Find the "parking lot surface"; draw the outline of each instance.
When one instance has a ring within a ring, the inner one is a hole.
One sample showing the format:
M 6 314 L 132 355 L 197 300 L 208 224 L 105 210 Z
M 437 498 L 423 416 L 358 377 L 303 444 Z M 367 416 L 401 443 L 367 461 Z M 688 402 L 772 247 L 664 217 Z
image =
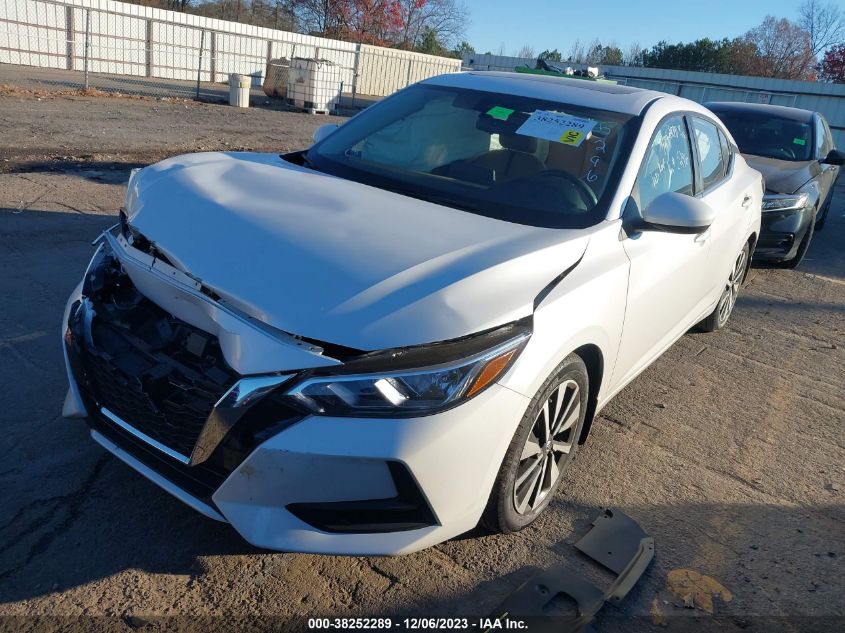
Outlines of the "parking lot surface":
M 815 630 L 845 621 L 843 561 L 845 550 L 845 306 L 845 181 L 839 185 L 826 228 L 817 234 L 800 269 L 753 268 L 727 330 L 715 334 L 688 333 L 604 410 L 547 514 L 521 533 L 504 536 L 478 532 L 402 558 L 333 557 L 267 552 L 249 547 L 231 528 L 198 515 L 106 453 L 89 438 L 84 422 L 59 417 L 66 387 L 59 336 L 62 308 L 92 252 L 91 239 L 115 221 L 129 169 L 176 153 L 210 149 L 289 150 L 307 145 L 312 129 L 330 119 L 289 113 L 169 101 L 42 96 L 23 93 L 0 95 L 0 402 L 0 553 L 0 616 L 108 615 L 127 630 L 155 622 L 156 616 L 182 615 L 275 621 L 312 616 L 486 614 L 539 568 L 563 561 L 580 571 L 589 567 L 570 547 L 604 506 L 620 507 L 656 539 L 656 556 L 643 578 L 619 607 L 606 606 L 599 619 L 600 630 L 640 630 L 696 617 L 737 632 L 787 616 Z

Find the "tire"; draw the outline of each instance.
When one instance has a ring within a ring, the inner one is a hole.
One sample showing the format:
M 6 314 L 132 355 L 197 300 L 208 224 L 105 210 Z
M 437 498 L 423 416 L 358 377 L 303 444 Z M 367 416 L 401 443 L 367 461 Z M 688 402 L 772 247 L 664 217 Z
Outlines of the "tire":
M 722 293 L 713 312 L 698 324 L 698 329 L 705 332 L 712 332 L 720 330 L 727 324 L 734 307 L 750 261 L 750 246 L 746 243 L 736 259 Z
M 588 374 L 583 359 L 571 353 L 546 380 L 530 403 L 512 439 L 504 458 L 480 524 L 491 531 L 507 533 L 521 530 L 533 522 L 545 510 L 558 488 L 564 473 L 573 460 L 578 448 L 578 441 L 585 419 L 589 390 Z M 557 420 L 558 433 L 546 431 L 545 423 L 547 419 Z M 556 419 L 553 411 L 558 408 Z M 523 479 L 517 487 L 518 478 Z M 550 442 L 549 435 L 556 440 Z
M 794 257 L 779 264 L 781 268 L 793 269 L 798 267 L 803 260 L 806 254 L 813 236 L 815 227 L 815 222 L 811 221 L 801 241 Z

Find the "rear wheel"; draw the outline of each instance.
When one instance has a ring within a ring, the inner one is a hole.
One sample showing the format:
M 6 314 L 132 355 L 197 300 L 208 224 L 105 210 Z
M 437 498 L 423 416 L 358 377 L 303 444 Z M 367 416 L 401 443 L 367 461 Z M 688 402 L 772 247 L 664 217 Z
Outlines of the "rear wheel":
M 710 315 L 698 324 L 699 329 L 706 332 L 721 330 L 726 324 L 733 310 L 749 264 L 750 247 L 747 242 L 737 257 L 716 307 Z
M 546 381 L 532 400 L 515 433 L 502 464 L 481 523 L 490 531 L 509 532 L 521 530 L 535 520 L 549 504 L 559 486 L 563 474 L 574 458 L 586 413 L 589 384 L 587 370 L 581 358 L 572 353 Z

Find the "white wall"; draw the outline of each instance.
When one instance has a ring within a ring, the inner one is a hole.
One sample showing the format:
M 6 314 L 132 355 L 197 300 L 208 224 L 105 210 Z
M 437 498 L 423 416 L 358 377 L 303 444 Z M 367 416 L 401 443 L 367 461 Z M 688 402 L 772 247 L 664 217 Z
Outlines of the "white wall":
M 97 73 L 195 80 L 200 69 L 200 47 L 202 43 L 201 79 L 225 82 L 231 72 L 255 76 L 254 84 L 261 84 L 268 58 L 299 56 L 327 59 L 337 64 L 334 74 L 346 92 L 351 92 L 357 51 L 360 47 L 357 93 L 383 96 L 423 78 L 460 69 L 460 60 L 443 58 L 304 35 L 107 0 L 1 0 L 0 5 L 0 63 L 82 70 L 87 16 L 90 12 L 90 71 Z M 148 28 L 152 43 L 147 46 Z

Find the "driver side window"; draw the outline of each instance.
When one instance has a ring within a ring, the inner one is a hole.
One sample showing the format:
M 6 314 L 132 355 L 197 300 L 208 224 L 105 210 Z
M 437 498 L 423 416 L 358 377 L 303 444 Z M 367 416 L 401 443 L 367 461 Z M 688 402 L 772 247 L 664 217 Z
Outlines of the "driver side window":
M 664 193 L 673 192 L 689 195 L 693 195 L 693 177 L 690 145 L 686 125 L 681 115 L 671 117 L 662 122 L 655 132 L 645 156 L 638 180 L 638 188 L 640 209 L 645 209 L 655 198 Z

